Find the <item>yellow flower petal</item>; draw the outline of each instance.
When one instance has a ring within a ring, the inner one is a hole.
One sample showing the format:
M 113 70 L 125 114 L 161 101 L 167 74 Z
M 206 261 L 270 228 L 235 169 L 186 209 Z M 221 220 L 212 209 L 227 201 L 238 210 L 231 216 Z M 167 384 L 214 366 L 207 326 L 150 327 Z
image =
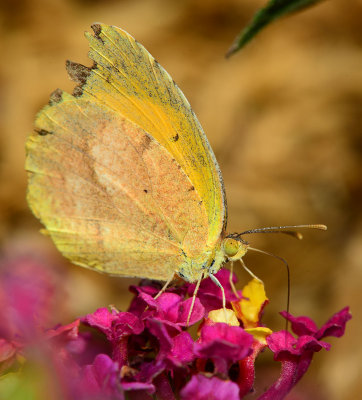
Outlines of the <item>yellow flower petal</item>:
M 245 331 L 251 334 L 256 340 L 265 345 L 267 344 L 266 339 L 266 337 L 273 333 L 272 330 L 266 327 L 258 327 L 256 328 L 251 328 L 245 329 Z
M 265 304 L 269 301 L 267 297 L 265 292 L 263 283 L 257 279 L 253 279 L 243 288 L 242 293 L 243 298 L 239 301 L 232 304 L 235 312 L 242 321 L 244 325 L 244 328 L 250 328 L 257 327 L 259 320 L 259 316 L 262 309 Z
M 233 310 L 227 309 L 225 310 L 226 312 L 226 316 L 225 313 L 223 308 L 217 310 L 213 310 L 209 312 L 208 317 L 211 321 L 216 322 L 221 322 L 226 323 L 231 326 L 238 326 L 240 325 L 238 320 Z M 225 321 L 225 316 L 228 319 L 226 320 Z

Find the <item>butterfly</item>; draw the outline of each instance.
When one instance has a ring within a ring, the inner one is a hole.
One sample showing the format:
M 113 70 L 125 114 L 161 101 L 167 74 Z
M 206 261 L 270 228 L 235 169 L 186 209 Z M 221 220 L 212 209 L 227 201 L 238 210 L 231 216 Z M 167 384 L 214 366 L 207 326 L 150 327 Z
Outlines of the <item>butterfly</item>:
M 27 199 L 31 209 L 45 226 L 45 233 L 50 236 L 61 253 L 74 264 L 117 276 L 140 277 L 170 282 L 176 275 L 188 282 L 198 282 L 209 276 L 222 289 L 214 274 L 228 261 L 241 260 L 250 246 L 240 235 L 226 233 L 227 209 L 223 179 L 212 149 L 188 101 L 170 76 L 140 43 L 122 29 L 104 24 L 92 25 L 94 35 L 85 33 L 90 46 L 89 56 L 93 63 L 91 68 L 68 60 L 66 66 L 69 76 L 78 84 L 71 95 L 58 88 L 51 96 L 48 104 L 37 115 L 34 132 L 26 140 L 26 169 L 28 173 L 28 186 Z M 276 227 L 252 232 L 285 230 L 290 227 Z

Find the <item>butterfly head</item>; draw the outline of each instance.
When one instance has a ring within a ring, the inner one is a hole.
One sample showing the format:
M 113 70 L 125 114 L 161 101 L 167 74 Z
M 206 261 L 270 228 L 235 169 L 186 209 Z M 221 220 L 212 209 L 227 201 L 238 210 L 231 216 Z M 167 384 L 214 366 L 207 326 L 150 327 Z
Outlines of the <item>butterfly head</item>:
M 224 253 L 224 254 L 228 261 L 235 261 L 240 259 L 245 255 L 247 251 L 249 246 L 248 242 L 242 239 L 239 234 L 231 234 L 229 235 L 223 239 L 222 246 Z

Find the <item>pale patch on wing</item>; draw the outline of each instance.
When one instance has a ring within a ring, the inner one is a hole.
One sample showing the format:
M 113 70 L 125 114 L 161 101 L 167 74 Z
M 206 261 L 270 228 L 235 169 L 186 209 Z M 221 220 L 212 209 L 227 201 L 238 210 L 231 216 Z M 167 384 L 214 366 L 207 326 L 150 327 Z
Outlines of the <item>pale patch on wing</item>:
M 29 173 L 28 201 L 34 213 L 44 224 L 59 250 L 74 263 L 117 275 L 145 277 L 164 280 L 185 260 L 181 249 L 190 256 L 206 246 L 208 230 L 207 214 L 198 194 L 194 189 L 189 179 L 172 155 L 152 137 L 137 125 L 133 124 L 108 108 L 85 99 L 58 92 L 56 101 L 45 107 L 39 114 L 36 121 L 36 132 L 28 138 L 26 167 Z

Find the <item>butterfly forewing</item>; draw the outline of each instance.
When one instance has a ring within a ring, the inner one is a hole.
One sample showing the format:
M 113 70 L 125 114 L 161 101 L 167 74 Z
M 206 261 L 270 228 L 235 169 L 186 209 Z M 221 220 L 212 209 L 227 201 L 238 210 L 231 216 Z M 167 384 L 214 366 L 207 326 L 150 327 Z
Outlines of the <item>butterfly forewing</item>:
M 95 63 L 91 69 L 74 63 L 68 63 L 68 72 L 79 85 L 72 96 L 58 90 L 37 117 L 34 133 L 28 138 L 26 167 L 29 173 L 28 201 L 35 215 L 40 218 L 60 251 L 74 263 L 117 275 L 168 279 L 186 257 L 191 260 L 216 245 L 225 222 L 225 204 L 222 180 L 215 158 L 204 134 L 186 99 L 167 73 L 139 43 L 121 29 L 96 24 L 95 36 L 87 35 L 91 49 L 89 54 Z

